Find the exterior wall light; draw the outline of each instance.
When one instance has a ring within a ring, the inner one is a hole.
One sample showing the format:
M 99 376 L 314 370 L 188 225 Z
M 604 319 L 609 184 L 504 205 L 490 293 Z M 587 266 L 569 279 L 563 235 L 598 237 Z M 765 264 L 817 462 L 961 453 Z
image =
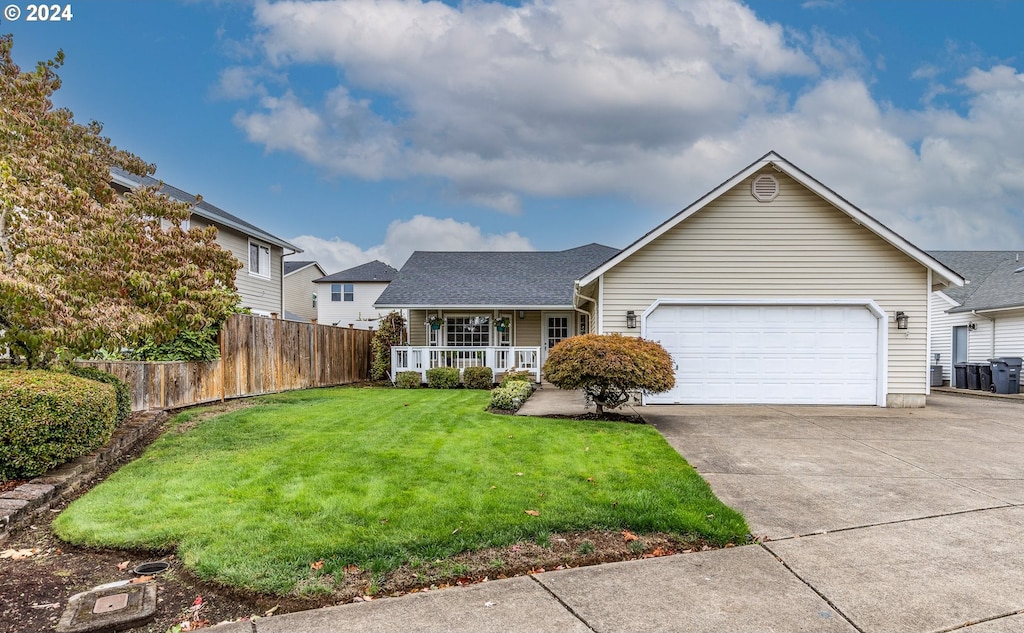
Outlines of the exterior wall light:
M 522 320 L 523 319 L 525 318 L 525 310 L 518 310 L 518 318 Z
M 634 329 L 637 327 L 637 323 L 635 311 L 630 310 L 626 312 L 626 327 L 629 329 Z
M 897 329 L 902 330 L 907 330 L 908 328 L 909 318 L 905 312 L 901 311 L 897 311 L 895 314 L 895 318 Z

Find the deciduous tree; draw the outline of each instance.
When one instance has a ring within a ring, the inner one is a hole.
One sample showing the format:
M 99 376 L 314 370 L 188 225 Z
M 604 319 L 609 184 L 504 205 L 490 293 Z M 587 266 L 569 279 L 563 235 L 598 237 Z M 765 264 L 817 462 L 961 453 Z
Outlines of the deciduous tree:
M 64 60 L 60 51 L 54 59 L 39 63 L 33 72 L 22 71 L 12 60 L 13 37 L 0 35 L 0 332 L 0 343 L 33 366 L 46 365 L 63 352 L 72 356 L 104 347 L 117 348 L 148 336 L 159 342 L 171 339 L 181 330 L 197 330 L 222 320 L 238 301 L 233 275 L 241 264 L 214 242 L 216 229 L 185 228 L 192 206 L 169 199 L 150 187 L 118 195 L 109 182 L 112 165 L 141 176 L 154 173 L 155 167 L 113 145 L 103 134 L 100 123 L 77 124 L 69 110 L 54 107 L 51 98 L 61 85 L 57 72 Z
M 672 358 L 658 342 L 615 334 L 606 335 L 586 334 L 565 339 L 551 349 L 543 368 L 544 378 L 561 389 L 582 389 L 588 400 L 595 404 L 599 415 L 628 401 L 630 392 L 659 393 L 671 389 L 675 383 Z

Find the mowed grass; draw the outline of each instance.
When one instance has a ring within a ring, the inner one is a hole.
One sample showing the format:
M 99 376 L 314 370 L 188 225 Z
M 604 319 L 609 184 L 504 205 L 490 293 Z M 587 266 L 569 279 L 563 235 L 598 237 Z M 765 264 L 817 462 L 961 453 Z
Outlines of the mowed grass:
M 120 548 L 175 549 L 185 564 L 200 577 L 252 590 L 283 594 L 302 590 L 312 575 L 340 573 L 347 564 L 381 573 L 413 560 L 433 560 L 469 550 L 543 538 L 553 531 L 609 529 L 697 536 L 721 543 L 740 541 L 749 531 L 742 516 L 719 502 L 705 482 L 651 426 L 491 415 L 484 410 L 490 395 L 482 391 L 399 390 L 375 388 L 341 388 L 288 393 L 260 398 L 254 406 L 190 424 L 197 412 L 185 412 L 144 454 L 72 504 L 53 524 L 57 535 L 71 543 Z M 311 562 L 325 561 L 319 572 L 311 572 Z

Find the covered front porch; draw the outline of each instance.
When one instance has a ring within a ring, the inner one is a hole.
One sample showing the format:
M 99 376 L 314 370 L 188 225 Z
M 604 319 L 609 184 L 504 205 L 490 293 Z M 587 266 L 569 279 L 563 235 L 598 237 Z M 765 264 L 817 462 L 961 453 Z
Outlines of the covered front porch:
M 496 382 L 500 380 L 501 375 L 510 370 L 529 371 L 535 383 L 541 381 L 541 350 L 539 346 L 527 347 L 515 346 L 494 347 L 462 346 L 394 346 L 391 350 L 392 379 L 396 377 L 399 372 L 416 371 L 421 374 L 421 382 L 427 382 L 426 373 L 428 369 L 439 367 L 453 367 L 462 370 L 468 367 L 491 367 Z

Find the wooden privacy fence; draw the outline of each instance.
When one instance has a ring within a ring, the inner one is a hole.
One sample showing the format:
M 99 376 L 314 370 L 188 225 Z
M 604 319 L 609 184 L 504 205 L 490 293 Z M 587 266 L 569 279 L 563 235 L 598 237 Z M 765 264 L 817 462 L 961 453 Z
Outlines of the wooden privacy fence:
M 342 385 L 366 379 L 369 374 L 372 332 L 368 331 L 245 315 L 232 315 L 220 331 L 221 359 L 209 362 L 77 361 L 77 365 L 94 367 L 119 377 L 129 385 L 133 398 L 132 411 L 174 408 L 231 398 L 315 387 Z

